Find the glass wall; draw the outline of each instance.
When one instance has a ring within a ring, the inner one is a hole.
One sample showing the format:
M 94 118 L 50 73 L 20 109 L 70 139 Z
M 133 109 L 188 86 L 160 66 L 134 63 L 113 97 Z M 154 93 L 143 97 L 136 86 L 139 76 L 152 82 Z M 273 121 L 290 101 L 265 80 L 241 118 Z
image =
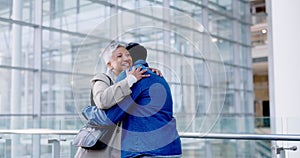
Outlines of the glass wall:
M 75 0 L 71 1 L 49 0 L 10 0 L 1 2 L 0 11 L 0 74 L 0 128 L 5 129 L 47 128 L 52 129 L 69 129 L 76 130 L 80 128 L 83 122 L 80 118 L 79 112 L 82 106 L 89 104 L 90 80 L 94 73 L 105 71 L 101 52 L 113 38 L 123 42 L 138 42 L 144 45 L 148 50 L 149 54 L 147 59 L 150 65 L 161 70 L 171 87 L 174 105 L 174 112 L 180 132 L 209 132 L 250 133 L 254 132 L 253 96 L 251 64 L 250 20 L 250 2 L 243 0 L 178 0 L 106 1 Z M 253 157 L 249 141 L 229 142 L 202 140 L 193 140 L 195 144 L 191 147 L 190 141 L 183 139 L 183 146 L 184 157 L 191 157 L 195 155 L 206 155 L 206 157 L 222 157 L 222 151 L 227 150 L 227 157 Z M 12 157 L 30 157 L 34 149 L 36 156 L 49 156 L 49 148 L 44 141 L 34 141 L 34 138 L 27 138 L 11 136 L 12 146 L 11 153 Z M 19 146 L 25 147 L 26 151 L 18 152 Z M 244 148 L 234 148 L 241 144 Z M 239 156 L 242 149 L 245 153 Z M 211 147 L 217 145 L 219 148 Z

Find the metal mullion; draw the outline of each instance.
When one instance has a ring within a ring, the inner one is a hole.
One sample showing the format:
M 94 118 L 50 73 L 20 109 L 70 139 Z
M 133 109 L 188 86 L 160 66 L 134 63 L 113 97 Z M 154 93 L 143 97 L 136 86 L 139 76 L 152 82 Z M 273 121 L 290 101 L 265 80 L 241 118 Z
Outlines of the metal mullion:
M 29 68 L 18 66 L 14 66 L 4 65 L 0 65 L 0 68 L 9 69 L 19 70 L 30 71 L 34 72 L 38 70 L 34 68 Z
M 42 72 L 53 73 L 59 74 L 70 75 L 74 75 L 89 76 L 93 76 L 93 74 L 81 73 L 75 73 L 71 71 L 61 71 L 57 70 L 45 69 L 41 69 Z
M 39 27 L 34 27 L 34 66 L 37 71 L 34 72 L 34 84 L 33 95 L 34 97 L 33 114 L 37 116 L 33 118 L 33 127 L 36 128 L 40 128 L 41 126 L 41 90 L 42 78 L 41 74 L 42 64 L 41 59 L 42 61 L 42 27 L 41 29 L 42 21 L 42 10 L 43 6 L 42 4 L 42 0 L 35 0 L 35 17 L 34 21 L 37 26 Z M 32 139 L 33 146 L 32 150 L 33 154 L 33 158 L 39 158 L 41 154 L 41 149 L 40 140 L 41 136 L 39 135 L 34 135 Z

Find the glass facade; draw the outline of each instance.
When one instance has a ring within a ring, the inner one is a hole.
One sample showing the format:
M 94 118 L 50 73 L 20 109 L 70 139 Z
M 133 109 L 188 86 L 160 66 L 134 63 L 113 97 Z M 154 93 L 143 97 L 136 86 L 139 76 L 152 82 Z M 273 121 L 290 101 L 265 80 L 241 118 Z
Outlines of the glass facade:
M 147 60 L 151 66 L 160 69 L 169 83 L 173 94 L 174 110 L 179 132 L 254 133 L 253 94 L 252 81 L 250 27 L 251 23 L 250 14 L 250 2 L 243 0 L 146 0 L 140 1 L 128 0 L 120 1 L 116 0 L 110 1 L 101 0 L 97 1 L 83 0 L 64 1 L 56 0 L 1 0 L 0 13 L 0 74 L 0 129 L 18 129 L 39 128 L 71 130 L 77 130 L 83 125 L 78 113 L 82 106 L 89 104 L 90 80 L 94 73 L 106 71 L 100 53 L 112 39 L 117 39 L 122 42 L 138 42 L 147 47 L 149 54 Z M 184 157 L 236 157 L 243 158 L 254 157 L 253 141 L 201 140 L 190 140 L 182 139 Z M 12 145 L 11 152 L 11 157 L 50 157 L 51 149 L 46 141 L 50 136 L 22 136 L 7 135 L 6 139 Z M 62 146 L 62 153 L 71 156 L 68 151 L 71 145 L 65 142 Z M 0 149 L 5 148 L 6 143 L 0 142 Z M 20 148 L 27 149 L 17 153 Z

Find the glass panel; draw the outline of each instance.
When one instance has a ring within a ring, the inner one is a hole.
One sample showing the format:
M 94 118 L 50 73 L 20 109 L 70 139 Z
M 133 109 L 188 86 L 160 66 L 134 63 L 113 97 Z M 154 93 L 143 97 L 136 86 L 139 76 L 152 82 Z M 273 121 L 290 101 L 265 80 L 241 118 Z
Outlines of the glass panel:
M 33 79 L 33 72 L 26 70 L 14 70 L 2 68 L 0 68 L 0 75 L 1 73 L 0 80 L 0 101 L 1 99 L 0 106 L 0 113 L 5 114 L 32 114 L 33 110 L 33 88 L 34 84 Z
M 130 9 L 145 7 L 152 6 L 161 6 L 163 5 L 162 0 L 157 0 L 153 1 L 151 0 L 139 1 L 123 0 L 124 1 L 119 1 L 119 5 L 125 8 Z
M 253 25 L 260 24 L 266 25 L 267 21 L 267 18 L 268 14 L 264 12 L 260 12 L 258 13 L 254 13 L 256 14 L 252 13 L 252 23 Z
M 224 38 L 232 39 L 233 37 L 233 29 L 232 31 L 233 25 L 233 21 L 226 17 L 216 13 L 210 11 L 209 14 L 209 18 L 208 29 L 211 34 L 223 37 Z
M 11 71 L 10 69 L 6 69 L 0 68 L 0 75 L 1 73 L 0 80 L 0 114 L 10 114 L 11 112 L 10 108 L 11 106 L 11 86 Z M 8 130 L 10 126 L 10 122 L 8 121 L 3 121 L 1 120 L 0 128 L 4 128 L 4 130 L 6 126 Z
M 0 17 L 6 18 L 10 18 L 11 16 L 11 12 L 12 0 L 3 0 L 1 1 L 0 10 Z
M 233 52 L 234 54 L 233 46 L 234 44 L 228 41 L 220 39 L 218 39 L 216 43 L 218 47 L 220 50 L 221 55 L 224 62 L 227 63 L 234 63 L 234 56 Z
M 65 1 L 51 0 L 49 1 L 44 1 L 43 6 L 43 25 L 51 27 L 59 28 L 64 30 L 73 31 L 84 32 L 88 32 L 96 26 L 98 22 L 102 20 L 109 15 L 109 8 L 104 5 L 100 3 L 93 3 L 89 1 L 85 0 L 76 1 L 71 1 L 69 2 Z
M 248 71 L 251 71 L 246 69 L 240 68 L 240 73 L 241 77 L 240 78 L 241 80 L 240 85 L 241 83 L 240 87 L 241 89 L 250 90 L 253 88 L 250 88 L 249 83 L 250 82 L 252 81 L 251 77 L 249 76 L 251 76 L 251 72 Z
M 70 115 L 72 114 L 66 115 L 68 114 L 63 115 L 59 114 L 42 114 L 41 120 L 41 128 L 45 129 L 62 130 L 73 130 L 80 129 L 82 126 L 86 122 L 81 119 L 80 118 L 80 114 L 76 114 L 78 113 Z
M 234 67 L 229 66 L 225 65 L 226 74 L 227 82 L 226 80 L 227 88 L 235 88 L 235 85 L 234 80 L 235 82 L 234 75 Z
M 195 82 L 195 77 L 194 68 L 192 64 L 193 64 L 193 59 L 189 58 L 185 58 L 185 62 L 182 62 L 181 67 L 182 71 L 183 69 L 182 74 L 182 80 L 183 84 L 193 84 L 194 86 Z
M 31 68 L 34 66 L 34 44 L 33 46 L 34 37 L 33 28 L 28 27 L 15 24 L 14 25 L 12 30 L 11 31 L 10 26 L 5 23 L 0 23 L 0 27 L 4 31 L 0 33 L 1 37 L 0 38 L 3 42 L 0 43 L 0 63 L 1 65 L 14 66 L 19 66 Z M 12 57 L 13 53 L 14 54 L 16 55 Z
M 248 45 L 251 44 L 248 42 L 248 38 L 247 40 L 249 33 L 250 35 L 250 32 L 249 25 L 243 24 L 238 24 L 240 25 L 239 29 L 240 27 L 240 34 L 239 41 Z
M 74 104 L 75 106 L 74 100 L 72 96 L 72 75 L 64 74 L 48 73 L 44 72 L 42 75 L 43 80 L 42 85 L 42 111 L 43 113 L 54 114 L 64 114 L 77 113 L 76 109 L 74 109 Z M 89 99 L 90 98 L 86 97 L 86 104 L 88 104 Z
M 2 135 L 1 134 L 2 138 L 0 141 L 0 156 L 4 158 L 17 157 L 33 157 L 34 153 L 37 153 L 36 150 L 33 145 L 35 143 L 34 140 L 38 135 L 22 134 L 4 134 L 6 135 Z M 71 145 L 71 142 L 74 136 L 75 135 L 64 135 L 51 134 L 47 135 L 41 135 L 40 138 L 41 155 L 38 157 L 49 158 L 53 157 L 54 153 L 55 152 L 51 149 L 53 144 L 48 142 L 49 140 L 58 139 L 56 140 L 64 139 L 67 141 L 61 141 L 59 142 L 60 152 L 57 154 L 60 154 L 60 157 L 74 157 L 75 151 L 76 153 L 76 149 L 75 147 Z M 62 125 L 66 125 L 60 121 L 56 121 L 58 122 L 54 122 L 58 125 L 60 124 Z M 17 146 L 13 146 L 12 142 L 18 142 Z M 25 120 L 29 118 L 27 118 L 20 118 L 20 120 Z M 1 118 L 0 122 L 2 122 L 6 120 L 2 119 Z M 14 149 L 18 149 L 19 152 L 15 152 L 17 151 Z M 40 131 L 44 131 L 46 130 L 42 130 Z M 32 122 L 29 123 L 32 124 Z M 79 122 L 76 123 L 79 124 Z M 43 125 L 43 120 L 42 123 Z
M 194 17 L 192 18 L 196 20 L 203 25 L 204 24 L 203 21 L 203 8 L 201 7 L 196 7 L 198 8 L 194 8 L 193 13 L 192 15 L 191 13 L 191 17 Z M 206 27 L 205 29 L 207 29 Z
M 241 1 L 237 1 L 237 2 L 239 5 L 238 13 L 239 13 L 241 21 L 242 20 L 246 20 L 246 15 L 248 12 L 247 8 L 246 10 L 246 6 L 245 2 Z
M 74 59 L 77 57 L 78 50 L 81 48 L 81 37 L 71 35 L 57 32 L 43 31 L 43 44 L 42 61 L 42 65 L 43 69 L 50 69 L 55 70 L 72 72 L 72 68 L 75 60 L 78 64 L 79 61 Z M 95 57 L 96 55 L 92 56 L 88 56 L 88 53 L 86 56 L 87 59 L 91 59 Z M 100 49 L 94 49 L 96 50 L 92 53 L 98 53 L 96 52 Z
M 203 60 L 195 59 L 194 61 L 194 65 L 193 70 L 195 74 L 195 84 L 197 84 L 197 86 L 207 86 L 211 84 L 210 81 L 210 79 L 207 79 L 211 77 L 210 75 L 211 75 L 209 71 L 209 69 L 206 61 L 205 63 Z
M 207 110 L 207 103 L 210 102 L 211 98 L 209 96 L 211 92 L 211 89 L 209 89 L 205 87 L 196 87 L 195 90 L 195 103 L 196 105 L 195 110 L 196 114 L 194 114 L 198 117 L 204 116 Z
M 250 67 L 249 62 L 248 63 L 250 55 L 249 54 L 248 48 L 244 46 L 238 46 L 239 50 L 239 58 L 240 56 L 239 61 L 239 65 L 247 67 Z
M 272 150 L 271 149 L 271 142 L 267 140 L 245 140 L 223 139 L 201 139 L 185 138 L 181 139 L 183 146 L 182 148 L 183 152 L 183 157 L 203 157 L 224 158 L 228 158 L 241 157 L 245 158 L 260 157 L 271 157 Z M 41 157 L 49 158 L 52 157 L 53 152 L 52 149 L 52 144 L 48 143 L 48 140 L 53 139 L 66 139 L 66 141 L 60 141 L 60 153 L 59 153 L 61 157 L 73 157 L 77 149 L 74 146 L 70 145 L 73 137 L 75 137 L 71 135 L 41 135 Z M 33 143 L 33 139 L 34 135 L 10 135 L 6 134 L 0 143 L 0 150 L 4 152 L 0 152 L 0 156 L 5 157 L 11 157 L 11 140 L 17 137 L 21 140 L 19 146 L 23 150 L 20 150 L 19 156 L 24 157 L 32 157 L 34 152 L 32 147 Z M 286 146 L 294 146 L 298 142 L 287 142 Z M 286 154 L 290 154 L 287 151 Z M 239 147 L 237 151 L 237 146 Z
M 253 106 L 254 108 L 253 97 L 253 92 L 246 91 L 244 94 L 245 94 L 245 101 L 243 105 L 245 105 L 246 109 L 246 113 L 254 113 L 254 109 Z M 253 129 L 249 129 L 250 131 Z
M 226 95 L 223 108 L 222 113 L 228 114 L 233 113 L 235 113 L 236 109 L 235 108 L 235 91 L 231 90 L 228 90 L 226 93 Z
M 181 63 L 185 61 L 180 60 L 181 55 L 179 54 L 171 54 L 170 57 L 171 61 L 171 65 L 170 66 L 172 69 L 172 74 L 171 72 L 172 78 L 169 80 L 166 81 L 173 82 L 175 84 L 181 84 L 182 80 L 182 72 L 181 65 L 182 65 Z
M 237 104 L 241 105 L 239 107 L 239 113 L 240 113 L 244 114 L 248 112 L 248 109 L 246 105 L 249 103 L 248 100 L 247 96 L 248 98 L 248 96 L 246 91 L 240 91 L 238 92 L 239 94 L 239 101 L 241 101 Z
M 182 100 L 182 104 L 179 108 L 180 111 L 176 112 L 177 126 L 179 131 L 186 132 L 192 132 L 201 130 L 205 130 L 207 133 L 207 130 L 202 128 L 204 123 L 203 120 L 203 116 L 205 116 L 206 108 L 207 105 L 202 103 L 202 102 L 206 96 L 205 95 L 209 90 L 210 89 L 200 88 L 195 89 L 193 86 L 183 85 L 182 84 L 181 89 L 183 94 L 186 94 L 182 96 L 181 95 Z M 197 94 L 199 95 L 191 96 L 186 93 L 199 93 Z
M 0 65 L 11 65 L 11 40 L 10 27 L 9 23 L 3 22 L 0 21 L 0 40 L 3 42 L 0 42 Z
M 40 60 L 34 58 L 34 29 L 32 28 L 27 27 L 23 26 L 22 29 L 22 33 L 21 37 L 22 41 L 21 40 L 22 45 L 21 50 L 22 48 L 21 53 L 23 54 L 21 59 L 24 59 L 21 61 L 21 65 L 24 65 L 24 67 L 28 67 L 33 68 L 34 66 L 34 60 Z
M 223 12 L 227 12 L 232 13 L 232 0 L 209 0 L 209 2 L 208 7 L 217 11 Z
M 21 9 L 23 9 L 22 14 L 23 21 L 31 23 L 34 23 L 35 17 L 36 16 L 35 13 L 35 4 L 34 2 L 36 1 L 28 0 L 24 0 L 23 2 L 23 6 L 21 6 Z M 19 2 L 22 3 L 22 1 Z M 15 1 L 18 2 L 20 1 Z
M 202 11 L 201 5 L 202 1 L 198 1 L 196 2 L 192 0 L 193 1 L 185 1 L 171 0 L 170 3 L 170 7 L 173 9 L 178 10 L 185 13 L 191 15 L 189 16 L 199 17 L 200 14 L 201 16 L 201 9 Z
M 6 18 L 9 19 L 18 20 L 26 22 L 33 23 L 35 18 L 34 5 L 34 1 L 31 0 L 15 1 L 15 6 L 13 6 L 13 0 L 1 0 L 0 11 L 0 17 Z M 18 10 L 14 11 L 12 7 L 14 7 Z

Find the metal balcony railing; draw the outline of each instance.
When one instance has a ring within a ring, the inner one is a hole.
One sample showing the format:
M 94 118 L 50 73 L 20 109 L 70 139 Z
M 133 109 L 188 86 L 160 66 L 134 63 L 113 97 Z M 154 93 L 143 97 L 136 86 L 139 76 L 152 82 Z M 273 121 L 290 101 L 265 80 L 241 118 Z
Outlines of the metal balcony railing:
M 263 23 L 267 23 L 267 18 L 268 14 L 264 12 L 262 12 L 258 13 L 252 14 L 252 25 L 260 24 Z
M 205 139 L 223 139 L 246 140 L 260 140 L 281 141 L 300 141 L 300 135 L 282 134 L 245 134 L 223 133 L 198 133 L 180 132 L 179 134 L 181 138 Z M 4 139 L 3 135 L 12 134 L 21 135 L 60 135 L 58 136 L 65 135 L 73 135 L 77 134 L 78 130 L 62 130 L 40 129 L 26 129 L 20 130 L 22 129 L 18 130 L 0 130 L 0 139 Z M 274 145 L 271 147 L 272 153 L 272 157 L 274 158 L 279 156 L 281 158 L 285 158 L 285 154 L 286 150 L 290 150 L 294 151 L 298 150 L 296 146 L 288 147 L 281 147 Z M 52 146 L 52 158 L 59 158 L 60 156 L 60 142 L 62 141 L 66 141 L 66 139 L 63 139 L 55 138 L 53 139 L 48 139 L 48 143 L 53 145 Z

